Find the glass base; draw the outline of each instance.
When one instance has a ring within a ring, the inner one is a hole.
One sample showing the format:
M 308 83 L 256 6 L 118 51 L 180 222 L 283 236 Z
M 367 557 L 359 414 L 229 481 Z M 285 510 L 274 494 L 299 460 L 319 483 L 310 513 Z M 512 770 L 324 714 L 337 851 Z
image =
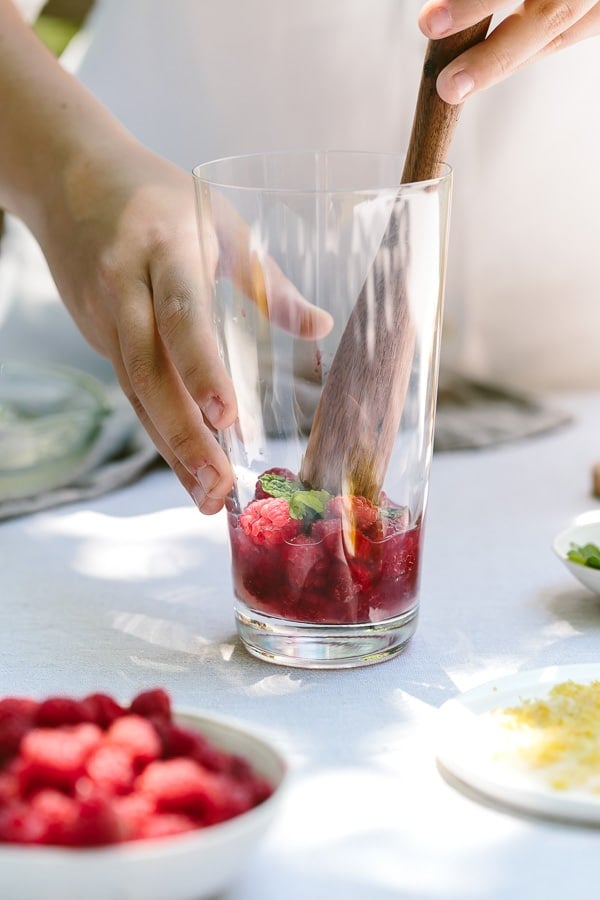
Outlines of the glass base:
M 277 664 L 305 668 L 346 668 L 364 666 L 385 661 L 401 652 L 416 630 L 418 608 L 415 606 L 400 616 L 377 623 L 363 623 L 355 625 L 324 625 L 288 621 L 254 611 L 236 597 L 235 604 L 235 614 L 238 633 L 247 651 L 260 659 Z

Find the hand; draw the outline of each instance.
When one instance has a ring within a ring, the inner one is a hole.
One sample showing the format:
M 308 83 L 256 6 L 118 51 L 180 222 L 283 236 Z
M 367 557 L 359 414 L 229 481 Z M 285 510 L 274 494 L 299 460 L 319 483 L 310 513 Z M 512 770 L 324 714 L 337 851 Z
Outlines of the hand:
M 244 240 L 245 225 L 227 204 L 215 210 L 215 222 L 203 222 L 201 227 L 208 229 L 214 251 L 210 260 L 200 256 L 192 176 L 130 141 L 117 149 L 80 160 L 59 179 L 46 203 L 45 215 L 37 218 L 37 235 L 61 295 L 84 336 L 102 354 L 110 358 L 122 388 L 163 457 L 173 469 L 204 514 L 217 513 L 232 485 L 231 468 L 212 431 L 232 425 L 237 415 L 234 392 L 213 340 L 210 309 L 211 284 L 217 265 L 226 273 L 228 242 Z M 306 302 L 273 262 L 267 259 L 261 284 L 269 284 L 268 309 L 272 322 L 307 339 L 317 337 L 329 331 L 330 317 Z M 253 297 L 253 272 L 250 258 L 247 271 L 232 273 L 241 289 L 258 302 L 266 298 Z
M 487 38 L 452 61 L 438 76 L 437 89 L 442 99 L 451 104 L 459 103 L 472 94 L 485 89 L 501 81 L 523 66 L 552 52 L 567 47 L 587 38 L 600 35 L 600 3 L 595 0 L 523 0 L 489 33 Z M 422 7 L 419 17 L 419 27 L 428 38 L 438 39 L 462 30 L 477 23 L 489 15 L 507 10 L 507 0 L 430 0 Z

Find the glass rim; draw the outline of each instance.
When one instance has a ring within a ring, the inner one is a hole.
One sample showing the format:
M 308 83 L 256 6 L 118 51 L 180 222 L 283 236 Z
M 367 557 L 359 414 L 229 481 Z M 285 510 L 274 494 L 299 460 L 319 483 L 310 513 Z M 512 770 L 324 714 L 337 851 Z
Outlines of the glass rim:
M 411 182 L 382 183 L 368 187 L 357 188 L 350 186 L 344 187 L 316 186 L 305 188 L 292 185 L 275 186 L 258 183 L 237 183 L 230 177 L 219 177 L 217 173 L 210 175 L 210 170 L 240 162 L 247 162 L 270 159 L 315 158 L 347 158 L 394 160 L 404 164 L 405 153 L 390 151 L 352 150 L 291 149 L 285 150 L 261 151 L 220 157 L 198 164 L 192 168 L 192 175 L 195 181 L 217 188 L 251 192 L 309 194 L 375 193 L 392 190 L 431 187 L 451 179 L 453 172 L 452 167 L 446 161 L 439 164 L 441 172 L 438 176 L 428 179 Z

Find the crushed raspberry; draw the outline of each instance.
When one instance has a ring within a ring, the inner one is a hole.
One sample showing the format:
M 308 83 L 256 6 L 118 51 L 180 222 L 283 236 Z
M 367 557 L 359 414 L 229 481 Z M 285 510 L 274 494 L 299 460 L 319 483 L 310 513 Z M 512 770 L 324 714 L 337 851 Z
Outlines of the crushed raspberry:
M 222 751 L 204 736 L 173 722 L 169 695 L 160 688 L 141 693 L 125 708 L 105 694 L 92 694 L 80 701 L 56 696 L 40 703 L 22 698 L 0 699 L 0 740 L 5 736 L 5 759 L 0 758 L 0 842 L 49 845 L 84 848 L 151 838 L 168 837 L 220 822 L 247 811 L 267 799 L 273 791 L 268 781 L 255 772 L 245 758 Z M 74 722 L 82 714 L 93 719 Z
M 239 517 L 239 523 L 245 534 L 251 538 L 253 542 L 259 545 L 274 546 L 289 540 L 299 533 L 301 526 L 301 521 L 290 517 L 288 501 L 283 498 L 268 497 L 264 499 L 252 501 Z
M 367 499 L 361 496 L 338 496 L 330 499 L 327 504 L 326 517 L 331 518 L 336 517 L 350 523 L 352 527 L 365 532 L 376 523 L 379 516 L 379 509 Z
M 254 610 L 293 621 L 323 624 L 355 624 L 379 621 L 401 615 L 415 605 L 418 590 L 421 537 L 421 521 L 412 522 L 409 510 L 396 504 L 382 492 L 378 506 L 361 496 L 337 496 L 328 498 L 325 508 L 309 507 L 301 519 L 290 521 L 287 499 L 273 497 L 251 501 L 242 512 L 228 511 L 233 577 L 236 594 Z

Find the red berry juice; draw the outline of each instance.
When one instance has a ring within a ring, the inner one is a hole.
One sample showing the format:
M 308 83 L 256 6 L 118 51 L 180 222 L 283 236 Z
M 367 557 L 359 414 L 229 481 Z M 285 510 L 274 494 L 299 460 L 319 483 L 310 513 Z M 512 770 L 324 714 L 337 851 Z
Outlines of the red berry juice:
M 257 497 L 240 513 L 229 512 L 228 518 L 232 555 L 233 580 L 237 596 L 254 610 L 291 621 L 319 624 L 353 624 L 377 622 L 401 615 L 415 604 L 418 589 L 421 530 L 420 522 L 409 527 L 407 511 L 399 508 L 374 506 L 363 498 L 331 498 L 321 515 L 307 521 L 290 517 L 287 502 L 279 498 L 267 497 L 257 491 Z

